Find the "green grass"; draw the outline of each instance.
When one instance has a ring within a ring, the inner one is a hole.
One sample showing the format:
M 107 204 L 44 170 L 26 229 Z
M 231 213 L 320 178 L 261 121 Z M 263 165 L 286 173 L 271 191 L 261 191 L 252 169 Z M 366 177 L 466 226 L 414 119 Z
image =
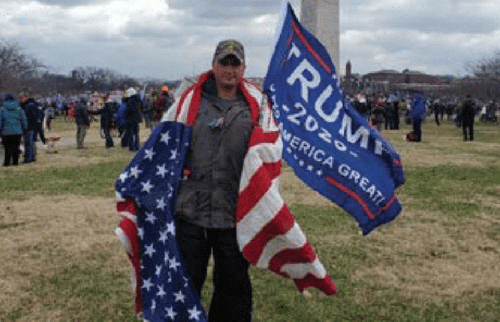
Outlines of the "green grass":
M 500 157 L 500 126 L 476 124 L 477 141 L 470 144 L 461 143 L 461 129 L 445 121 L 439 128 L 428 120 L 423 129 L 424 143 L 409 145 L 401 140 L 402 133 L 385 132 L 400 151 L 418 150 L 424 155 L 442 154 L 440 162 L 434 165 L 415 163 L 405 167 L 406 184 L 397 192 L 404 206 L 403 214 L 391 224 L 377 228 L 376 236 L 363 237 L 353 219 L 337 207 L 323 207 L 291 203 L 290 208 L 339 290 L 339 295 L 332 297 L 325 297 L 313 290 L 313 298 L 307 301 L 296 289 L 293 283 L 264 270 L 251 268 L 254 300 L 254 321 L 306 321 L 310 322 L 377 321 L 475 321 L 480 322 L 500 321 L 500 289 L 493 286 L 479 292 L 462 292 L 453 297 L 434 298 L 413 297 L 404 292 L 406 286 L 404 278 L 397 287 L 380 281 L 357 276 L 356 272 L 374 267 L 404 270 L 404 261 L 420 265 L 437 261 L 456 261 L 457 253 L 471 251 L 458 246 L 467 236 L 460 233 L 462 229 L 488 217 L 492 222 L 481 235 L 485 242 L 480 251 L 500 260 L 500 216 L 498 210 L 500 195 L 500 165 L 495 158 Z M 110 254 L 101 249 L 97 252 L 83 252 L 69 261 L 64 253 L 44 254 L 62 262 L 59 269 L 46 276 L 30 275 L 29 297 L 24 297 L 18 306 L 0 308 L 0 321 L 29 321 L 30 310 L 35 306 L 48 312 L 62 312 L 65 321 L 135 321 L 128 275 L 114 269 L 108 260 Z M 117 155 L 97 164 L 17 172 L 13 181 L 12 171 L 0 178 L 0 200 L 23 200 L 34 195 L 61 195 L 70 194 L 114 198 L 113 182 L 128 161 Z M 416 222 L 435 235 L 444 232 L 452 239 L 453 249 L 449 250 L 440 244 L 428 251 L 417 249 L 396 249 L 388 239 L 395 230 Z M 449 156 L 473 155 L 481 160 L 477 166 L 460 165 L 447 160 Z M 212 289 L 210 272 L 203 293 L 203 301 L 208 306 Z M 21 226 L 25 223 L 3 223 L 0 215 L 0 232 Z M 415 216 L 419 213 L 433 214 L 428 216 Z
M 15 174 L 15 180 L 9 175 L 0 178 L 0 199 L 20 199 L 32 197 L 34 195 L 57 195 L 72 194 L 90 196 L 99 196 L 114 197 L 114 182 L 127 163 L 127 161 L 117 160 L 118 161 L 105 162 L 94 165 L 76 167 L 58 168 L 49 168 L 42 170 L 37 170 L 26 172 L 20 172 Z

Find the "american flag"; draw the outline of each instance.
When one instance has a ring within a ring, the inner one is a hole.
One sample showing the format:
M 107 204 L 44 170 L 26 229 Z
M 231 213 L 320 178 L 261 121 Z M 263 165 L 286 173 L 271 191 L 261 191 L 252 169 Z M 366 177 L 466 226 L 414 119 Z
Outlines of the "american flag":
M 176 190 L 183 166 L 183 160 L 189 143 L 191 128 L 177 122 L 162 122 L 156 127 L 149 140 L 120 175 L 116 183 L 116 190 L 119 199 L 118 209 L 124 216 L 118 231 L 138 253 L 128 252 L 134 267 L 137 282 L 136 289 L 136 312 L 141 312 L 146 321 L 207 321 L 204 310 L 196 292 L 191 286 L 185 272 L 175 240 L 174 210 Z
M 198 111 L 202 85 L 212 73 L 208 72 L 200 76 L 196 84 L 186 91 L 174 107 L 169 110 L 142 148 L 120 175 L 116 183 L 117 208 L 123 219 L 116 233 L 125 247 L 133 267 L 136 296 L 136 312 L 143 315 L 147 321 L 206 321 L 205 314 L 195 291 L 190 286 L 175 241 L 175 226 L 173 218 L 177 190 L 190 140 L 192 127 Z M 300 291 L 313 286 L 330 296 L 338 291 L 278 192 L 281 171 L 282 141 L 267 104 L 259 105 L 264 99 L 260 90 L 246 82 L 241 82 L 239 87 L 248 102 L 255 125 L 250 137 L 248 152 L 245 157 L 236 215 L 238 242 L 245 258 L 253 265 L 268 269 L 284 277 L 293 279 Z

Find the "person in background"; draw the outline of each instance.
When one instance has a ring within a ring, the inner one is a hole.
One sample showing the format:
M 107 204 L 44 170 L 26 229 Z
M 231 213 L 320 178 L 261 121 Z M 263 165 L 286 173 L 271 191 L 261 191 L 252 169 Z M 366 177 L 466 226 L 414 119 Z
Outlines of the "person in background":
M 55 109 L 53 105 L 55 105 L 55 103 L 50 103 L 52 104 L 48 104 L 45 110 L 44 121 L 45 119 L 45 124 L 44 128 L 48 130 L 49 131 L 51 131 L 51 126 L 53 118 L 54 120 L 55 114 Z
M 37 115 L 38 103 L 31 97 L 27 99 L 24 109 L 26 115 L 27 121 L 27 129 L 24 133 L 24 159 L 23 163 L 28 163 L 36 161 L 36 149 L 35 140 L 37 121 Z
M 142 116 L 141 112 L 142 106 L 140 96 L 134 88 L 129 88 L 127 91 L 127 96 L 129 97 L 127 102 L 126 123 L 126 131 L 128 134 L 128 143 L 129 151 L 135 152 L 139 150 L 140 144 L 139 129 L 139 125 L 142 121 Z
M 99 109 L 92 112 L 93 115 L 101 115 L 100 122 L 101 131 L 103 131 L 105 140 L 105 145 L 107 149 L 111 149 L 115 146 L 110 132 L 113 125 L 113 118 L 115 106 L 116 102 L 109 100 L 109 97 L 105 97 L 105 102 L 102 108 Z
M 76 105 L 75 116 L 75 121 L 77 125 L 76 142 L 77 140 L 77 149 L 84 149 L 84 142 L 86 135 L 88 129 L 90 125 L 90 115 L 88 110 L 87 101 L 82 97 L 79 102 L 78 101 Z
M 464 140 L 465 142 L 469 138 L 470 141 L 473 141 L 474 137 L 473 129 L 475 113 L 475 107 L 470 94 L 467 94 L 466 98 L 462 105 L 460 113 L 461 117 L 461 123 Z
M 19 161 L 21 137 L 23 133 L 27 128 L 27 119 L 24 111 L 20 107 L 19 103 L 14 98 L 12 94 L 5 94 L 4 101 L 2 107 L 0 110 L 0 132 L 2 139 L 2 143 L 4 146 L 5 154 L 3 166 L 7 167 L 11 165 L 18 166 Z
M 421 129 L 422 123 L 425 117 L 426 109 L 426 104 L 424 99 L 419 95 L 415 94 L 413 99 L 413 103 L 410 110 L 410 116 L 413 124 L 414 142 L 421 142 L 422 138 L 422 131 Z
M 161 92 L 159 96 L 154 105 L 155 107 L 155 116 L 154 120 L 156 123 L 159 122 L 162 116 L 169 108 L 174 102 L 175 100 L 173 96 L 169 91 L 169 87 L 167 85 L 163 85 L 165 86 L 162 86 Z
M 44 126 L 43 128 L 45 113 L 43 105 L 42 107 L 43 102 L 37 102 L 36 119 L 36 124 L 35 128 L 34 141 L 36 142 L 38 139 L 38 135 L 39 135 L 43 145 L 46 149 L 47 145 L 47 142 L 44 133 Z
M 382 126 L 384 122 L 384 102 L 381 100 L 376 99 L 374 103 L 374 107 L 372 111 L 372 115 L 371 120 L 372 124 L 374 125 L 378 132 L 382 133 Z

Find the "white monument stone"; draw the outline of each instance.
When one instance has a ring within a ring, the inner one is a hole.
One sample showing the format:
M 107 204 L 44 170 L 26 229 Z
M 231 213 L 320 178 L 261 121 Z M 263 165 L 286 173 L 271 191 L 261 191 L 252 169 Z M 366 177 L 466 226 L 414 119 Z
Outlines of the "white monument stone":
M 316 36 L 324 46 L 325 46 L 333 60 L 338 76 L 340 73 L 339 44 L 339 0 L 301 0 L 301 11 L 300 20 L 304 27 Z

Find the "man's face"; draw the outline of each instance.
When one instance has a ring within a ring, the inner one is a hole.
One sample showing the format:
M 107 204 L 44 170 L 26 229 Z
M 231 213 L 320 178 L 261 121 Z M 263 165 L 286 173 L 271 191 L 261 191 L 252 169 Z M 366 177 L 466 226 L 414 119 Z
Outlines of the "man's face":
M 212 62 L 212 67 L 217 84 L 227 88 L 231 87 L 235 87 L 242 78 L 245 70 L 245 65 L 239 61 L 234 55 L 229 55 L 224 58 L 216 62 Z

